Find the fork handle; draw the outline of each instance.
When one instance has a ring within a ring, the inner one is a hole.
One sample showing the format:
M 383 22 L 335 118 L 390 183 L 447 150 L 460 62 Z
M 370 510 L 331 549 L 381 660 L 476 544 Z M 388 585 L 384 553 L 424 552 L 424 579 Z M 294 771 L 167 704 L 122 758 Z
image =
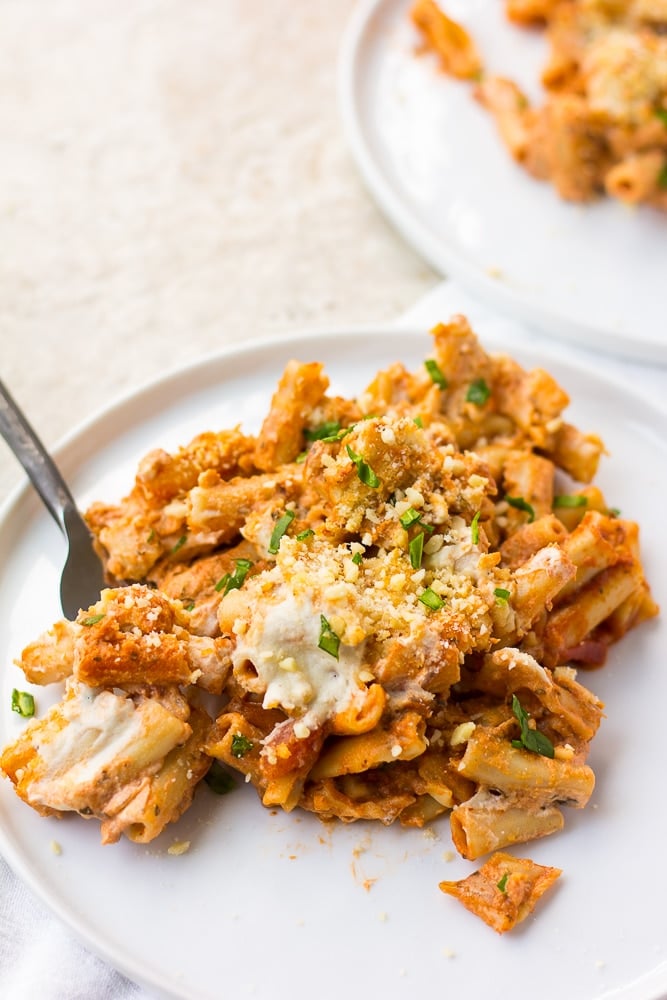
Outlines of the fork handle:
M 55 463 L 2 381 L 0 379 L 0 432 L 27 474 L 51 515 L 65 535 L 65 512 L 76 508 L 75 502 Z

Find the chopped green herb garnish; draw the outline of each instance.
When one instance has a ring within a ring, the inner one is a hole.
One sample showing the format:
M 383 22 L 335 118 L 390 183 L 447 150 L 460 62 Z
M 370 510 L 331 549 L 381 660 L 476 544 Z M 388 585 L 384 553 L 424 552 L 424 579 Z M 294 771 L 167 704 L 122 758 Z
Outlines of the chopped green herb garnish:
M 667 109 L 663 108 L 664 107 L 660 107 L 655 109 L 655 114 L 662 122 L 667 128 Z
M 658 174 L 657 182 L 659 187 L 664 190 L 667 189 L 667 162 L 662 167 Z
M 421 514 L 411 506 L 399 517 L 400 524 L 406 529 L 420 520 Z
M 613 507 L 615 508 L 609 508 L 607 511 L 607 516 L 614 517 L 619 517 L 621 514 L 621 510 L 618 508 Z
M 175 544 L 170 551 L 172 555 L 181 549 L 187 541 L 187 534 L 183 534 L 178 540 Z
M 190 601 L 186 606 L 185 604 L 185 610 L 189 612 L 193 611 L 195 607 L 195 603 L 194 601 Z
M 426 359 L 424 364 L 432 381 L 441 389 L 445 390 L 448 386 L 448 382 L 445 376 L 441 370 L 437 362 L 433 359 Z
M 445 602 L 438 594 L 429 587 L 428 586 L 419 597 L 418 600 L 431 610 L 436 611 L 443 607 Z
M 238 759 L 243 757 L 254 748 L 254 743 L 240 732 L 232 735 L 231 746 L 231 754 Z
M 278 552 L 281 540 L 295 516 L 295 512 L 291 510 L 286 510 L 276 523 L 271 536 L 268 549 L 269 553 L 274 554 Z
M 479 521 L 481 514 L 481 510 L 474 515 L 471 524 L 471 541 L 473 545 L 477 545 L 479 542 Z
M 358 477 L 363 484 L 371 488 L 378 488 L 380 484 L 380 480 L 374 472 L 368 463 L 364 460 L 362 456 L 355 453 L 348 444 L 346 447 L 348 455 L 354 464 L 356 465 Z
M 528 513 L 528 523 L 532 523 L 535 518 L 535 512 L 533 507 L 521 497 L 514 497 L 507 495 L 505 495 L 504 499 L 508 504 L 514 508 Z
M 585 495 L 579 494 L 565 494 L 553 496 L 553 508 L 575 508 L 587 506 L 588 499 Z
M 478 406 L 483 406 L 488 400 L 491 394 L 491 391 L 484 378 L 477 378 L 469 385 L 466 396 L 466 401 Z
M 320 634 L 318 643 L 318 647 L 338 660 L 339 654 L 340 638 L 331 628 L 325 616 L 320 614 Z
M 237 559 L 235 562 L 235 568 L 232 573 L 226 573 L 216 584 L 214 589 L 218 592 L 222 591 L 224 596 L 232 590 L 236 589 L 240 589 L 248 573 L 254 564 L 252 561 L 245 559 Z
M 414 420 L 414 424 L 419 427 L 423 429 L 423 421 L 421 416 L 417 416 Z
M 154 527 L 150 532 L 147 538 L 147 543 L 151 543 L 155 540 L 156 534 Z
M 11 706 L 12 710 L 24 718 L 29 718 L 35 715 L 35 703 L 33 695 L 31 693 L 19 690 L 14 688 L 12 692 L 11 701 Z
M 420 569 L 423 555 L 424 537 L 424 532 L 420 532 L 409 542 L 409 555 L 412 568 L 416 570 Z
M 307 451 L 302 451 L 297 455 L 295 460 L 296 464 L 302 464 L 306 461 L 307 455 Z
M 296 537 L 298 541 L 303 541 L 310 537 L 314 537 L 314 529 L 308 528 L 302 531 L 303 532 L 298 533 Z
M 521 737 L 517 740 L 512 740 L 512 746 L 518 749 L 525 749 L 549 758 L 555 758 L 554 747 L 548 738 L 538 730 L 530 728 L 528 724 L 530 716 L 522 707 L 517 696 L 513 693 L 512 702 L 512 710 L 521 727 Z
M 106 613 L 102 613 L 94 615 L 85 618 L 79 623 L 82 625 L 88 627 L 95 625 L 106 617 Z
M 398 518 L 402 526 L 407 530 L 413 525 L 418 524 L 426 530 L 430 535 L 434 530 L 433 526 L 424 523 L 421 519 L 422 515 L 412 507 L 410 507 Z
M 509 590 L 502 588 L 495 588 L 494 594 L 498 603 L 503 604 L 507 603 L 511 595 Z
M 507 883 L 509 876 L 509 872 L 505 872 L 501 878 L 497 883 L 497 887 L 501 893 L 506 893 L 506 889 Z
M 353 430 L 353 426 L 348 427 L 340 429 L 334 433 L 330 435 L 320 438 L 325 443 L 330 443 L 337 442 L 341 440 L 346 436 Z
M 306 440 L 312 442 L 332 437 L 339 433 L 341 426 L 340 422 L 336 421 L 329 421 L 314 429 L 304 429 L 304 436 Z
M 226 795 L 236 787 L 236 781 L 228 770 L 222 766 L 219 761 L 214 760 L 211 767 L 203 779 L 213 792 L 219 795 Z
M 362 554 L 359 552 L 355 552 L 352 556 L 352 562 L 356 564 L 357 565 L 361 565 L 362 561 Z

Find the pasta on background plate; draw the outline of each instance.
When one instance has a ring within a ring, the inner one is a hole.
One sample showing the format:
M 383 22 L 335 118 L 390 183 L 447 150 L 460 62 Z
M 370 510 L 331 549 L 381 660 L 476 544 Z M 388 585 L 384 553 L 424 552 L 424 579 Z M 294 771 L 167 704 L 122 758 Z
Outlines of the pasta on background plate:
M 318 362 L 288 362 L 257 437 L 233 429 L 204 432 L 173 455 L 156 449 L 140 462 L 133 488 L 120 503 L 94 503 L 86 515 L 107 572 L 109 588 L 73 621 L 60 621 L 23 651 L 19 664 L 32 684 L 65 683 L 64 698 L 1 753 L 0 767 L 24 802 L 46 816 L 74 812 L 100 820 L 103 841 L 151 841 L 189 806 L 197 784 L 223 766 L 245 775 L 266 807 L 303 808 L 326 820 L 377 820 L 417 828 L 447 813 L 456 850 L 470 861 L 563 828 L 565 807 L 585 807 L 595 784 L 586 756 L 603 714 L 601 701 L 577 680 L 576 667 L 601 666 L 609 646 L 656 611 L 640 562 L 637 524 L 617 516 L 593 482 L 604 444 L 563 419 L 569 397 L 549 374 L 484 350 L 464 317 L 457 316 L 433 329 L 433 354 L 413 373 L 396 361 L 356 397 L 329 396 L 327 376 Z M 500 930 L 525 916 L 542 891 L 523 893 L 525 869 L 511 879 L 516 906 Z M 509 911 L 505 892 L 496 901 Z
M 583 203 L 605 194 L 630 205 L 645 203 L 665 211 L 667 205 L 667 4 L 658 0 L 505 0 L 508 18 L 523 27 L 545 27 L 550 51 L 541 81 L 547 93 L 543 104 L 537 108 L 511 79 L 487 73 L 472 37 L 433 0 L 417 0 L 410 13 L 427 49 L 437 54 L 442 71 L 459 79 L 474 81 L 474 97 L 493 114 L 501 139 L 515 160 L 537 179 L 550 181 L 563 199 Z

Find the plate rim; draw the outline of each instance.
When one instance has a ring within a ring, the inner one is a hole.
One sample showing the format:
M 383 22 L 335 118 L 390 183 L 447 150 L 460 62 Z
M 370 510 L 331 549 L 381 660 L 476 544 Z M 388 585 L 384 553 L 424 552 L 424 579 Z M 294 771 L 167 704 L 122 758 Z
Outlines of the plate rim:
M 529 300 L 468 262 L 454 250 L 433 236 L 392 186 L 376 161 L 361 123 L 358 97 L 361 51 L 371 31 L 371 22 L 380 10 L 403 4 L 407 7 L 408 0 L 358 0 L 342 32 L 337 65 L 337 92 L 340 117 L 349 148 L 367 190 L 383 213 L 410 246 L 442 277 L 452 276 L 471 292 L 518 321 L 534 325 L 557 339 L 601 349 L 607 354 L 637 361 L 652 361 L 667 365 L 667 339 L 663 345 L 652 339 L 638 339 L 630 341 L 627 335 L 552 312 Z
M 430 328 L 428 323 L 380 321 L 373 323 L 313 327 L 250 339 L 242 344 L 228 345 L 155 375 L 134 388 L 125 390 L 78 423 L 54 446 L 51 452 L 56 459 L 62 459 L 114 413 L 157 391 L 163 392 L 168 385 L 182 381 L 185 397 L 205 387 L 187 384 L 207 374 L 213 364 L 220 365 L 232 358 L 250 361 L 254 354 L 265 349 L 286 350 L 294 345 L 308 343 L 316 347 L 318 340 L 332 341 L 342 339 L 352 345 L 360 335 L 378 339 L 390 335 L 409 338 L 418 336 L 426 337 Z M 106 941 L 97 928 L 91 928 L 56 890 L 40 883 L 39 874 L 12 835 L 0 825 L 0 853 L 14 874 L 25 882 L 44 906 L 58 917 L 82 945 L 135 982 L 174 1000 L 209 996 L 189 986 L 188 992 L 174 991 L 168 979 L 163 979 L 152 966 L 148 969 L 139 967 L 133 957 L 117 951 L 115 944 Z M 546 365 L 553 364 L 566 373 L 570 372 L 623 392 L 641 409 L 659 417 L 661 422 L 667 421 L 667 412 L 653 396 L 648 397 L 639 390 L 607 372 L 599 372 L 583 360 L 559 356 L 548 343 L 532 343 L 518 339 L 509 342 L 507 349 L 522 365 L 526 363 L 521 354 L 533 355 Z M 626 1000 L 663 1000 L 667 986 L 667 972 L 655 967 L 646 973 L 648 979 L 658 979 L 658 985 L 648 993 L 643 993 L 636 982 L 617 988 Z M 33 489 L 27 479 L 16 486 L 0 506 L 0 529 L 5 529 L 8 519 L 16 517 L 23 500 Z M 478 323 L 476 331 L 483 346 L 493 353 L 505 352 L 493 331 L 480 330 Z

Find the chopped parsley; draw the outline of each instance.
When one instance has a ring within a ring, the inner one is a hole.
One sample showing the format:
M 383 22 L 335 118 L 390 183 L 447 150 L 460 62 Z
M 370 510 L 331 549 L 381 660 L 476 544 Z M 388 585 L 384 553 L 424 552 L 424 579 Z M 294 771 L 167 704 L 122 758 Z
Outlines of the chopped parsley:
M 421 514 L 412 507 L 410 507 L 398 518 L 402 526 L 406 529 L 420 520 Z
M 217 592 L 223 591 L 223 596 L 235 589 L 240 589 L 248 573 L 255 563 L 246 559 L 235 559 L 235 568 L 232 573 L 225 574 L 214 587 Z
M 478 406 L 483 406 L 488 400 L 491 394 L 491 390 L 486 382 L 484 378 L 479 378 L 471 382 L 466 393 L 466 401 Z
M 195 607 L 195 601 L 191 601 L 186 605 L 185 606 L 185 610 L 189 612 L 193 611 Z
M 437 362 L 433 359 L 426 359 L 424 364 L 433 383 L 443 390 L 448 387 L 448 382 L 445 376 L 441 370 Z
M 35 703 L 33 695 L 31 693 L 19 690 L 15 688 L 12 690 L 11 703 L 12 710 L 24 718 L 29 718 L 34 716 L 35 712 Z
M 588 498 L 582 494 L 564 494 L 554 496 L 553 501 L 553 508 L 575 508 L 587 506 Z
M 423 421 L 421 416 L 417 416 L 414 420 L 414 424 L 419 427 L 423 429 Z
M 662 167 L 658 174 L 657 181 L 659 187 L 663 190 L 667 189 L 667 163 L 662 166 Z
M 663 108 L 664 107 L 660 107 L 655 109 L 655 114 L 662 122 L 667 128 L 667 109 Z
M 187 534 L 183 534 L 178 540 L 171 549 L 169 553 L 173 554 L 177 552 L 184 546 L 187 541 Z
M 321 438 L 324 443 L 331 443 L 336 442 L 342 440 L 346 436 L 352 431 L 354 425 L 347 428 L 342 428 L 331 434 Z
M 501 878 L 497 883 L 497 887 L 500 892 L 505 894 L 507 890 L 506 887 L 509 876 L 509 872 L 505 872 Z
M 243 757 L 254 748 L 254 743 L 241 733 L 236 733 L 232 735 L 231 746 L 231 755 L 238 759 Z
M 352 562 L 357 565 L 361 565 L 362 561 L 362 553 L 358 552 L 355 552 L 352 556 Z
M 412 507 L 409 507 L 399 518 L 400 523 L 406 530 L 414 524 L 418 524 L 431 534 L 434 530 L 433 526 L 426 524 L 421 521 L 422 514 Z
M 314 529 L 308 528 L 297 534 L 296 539 L 299 541 L 303 541 L 310 537 L 314 537 Z
M 346 447 L 348 455 L 354 464 L 356 465 L 358 477 L 363 484 L 374 489 L 380 487 L 380 480 L 367 462 L 348 445 Z
M 307 451 L 302 451 L 296 456 L 295 460 L 296 464 L 302 464 L 306 461 L 307 455 Z
M 320 631 L 318 647 L 336 659 L 339 659 L 339 654 L 340 638 L 332 629 L 328 621 L 325 616 L 320 614 Z
M 532 523 L 535 518 L 535 512 L 533 507 L 522 497 L 514 497 L 509 495 L 505 495 L 504 500 L 511 506 L 516 509 L 526 512 L 528 515 L 528 523 Z
M 530 751 L 549 758 L 555 758 L 554 747 L 548 738 L 538 730 L 530 728 L 528 724 L 530 716 L 522 707 L 517 696 L 513 693 L 512 700 L 512 710 L 520 725 L 521 729 L 520 739 L 511 741 L 513 747 Z
M 607 510 L 607 516 L 614 518 L 618 518 L 621 514 L 621 509 L 614 507 Z
M 428 586 L 418 598 L 419 601 L 431 610 L 435 611 L 441 609 L 444 605 L 444 600 L 434 591 Z
M 471 541 L 473 545 L 477 545 L 479 542 L 479 521 L 481 514 L 481 509 L 474 516 L 471 523 Z
M 286 510 L 276 523 L 273 530 L 268 549 L 269 553 L 274 554 L 278 552 L 281 540 L 295 516 L 295 512 L 291 510 Z
M 409 542 L 409 555 L 412 568 L 416 570 L 420 569 L 423 556 L 424 537 L 424 532 L 420 532 Z
M 152 528 L 146 540 L 148 544 L 152 543 L 155 539 L 156 537 L 156 533 L 154 528 Z
M 90 616 L 83 619 L 80 624 L 86 627 L 90 627 L 96 624 L 102 620 L 106 617 L 106 613 L 102 613 Z
M 502 588 L 495 588 L 494 593 L 497 603 L 502 604 L 507 604 L 511 595 L 509 590 Z
M 312 442 L 333 437 L 339 433 L 341 429 L 341 424 L 337 421 L 328 421 L 314 429 L 304 429 L 304 436 L 306 440 Z
M 222 795 L 227 794 L 236 787 L 236 783 L 233 777 L 229 771 L 221 765 L 219 761 L 214 760 L 211 767 L 203 779 L 209 787 L 215 794 Z

